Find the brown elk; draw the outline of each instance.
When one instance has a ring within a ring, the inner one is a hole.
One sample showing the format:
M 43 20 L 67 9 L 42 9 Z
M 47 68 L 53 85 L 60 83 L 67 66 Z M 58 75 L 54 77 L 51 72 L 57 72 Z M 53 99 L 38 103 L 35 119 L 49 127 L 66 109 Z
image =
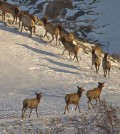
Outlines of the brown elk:
M 77 93 L 68 94 L 65 96 L 65 100 L 66 104 L 64 114 L 66 113 L 66 108 L 69 113 L 68 105 L 73 104 L 76 106 L 75 109 L 76 110 L 78 106 L 79 111 L 80 113 L 80 108 L 79 103 L 81 96 L 84 90 L 82 87 L 78 87 L 77 85 L 78 90 Z
M 102 64 L 104 75 L 105 78 L 107 76 L 107 72 L 109 77 L 110 77 L 110 72 L 111 66 L 111 62 L 107 60 L 108 54 L 110 53 L 105 53 L 102 61 Z
M 59 30 L 60 39 L 59 40 L 59 45 L 60 43 L 61 38 L 65 37 L 66 40 L 69 41 L 73 42 L 74 38 L 74 35 L 71 33 L 70 33 L 63 28 L 61 24 L 57 24 L 56 26 Z
M 20 29 L 20 24 L 22 20 L 23 15 L 24 16 L 28 16 L 31 20 L 33 20 L 35 24 L 38 22 L 38 17 L 28 13 L 29 12 L 23 11 L 21 10 L 18 15 L 19 21 L 19 27 Z M 35 30 L 34 28 L 34 32 L 35 34 Z
M 42 96 L 41 93 L 37 94 L 39 93 L 34 93 L 36 94 L 36 98 L 29 99 L 25 99 L 23 102 L 22 114 L 22 118 L 24 118 L 24 115 L 28 107 L 29 109 L 30 107 L 30 113 L 29 118 L 30 118 L 32 111 L 33 108 L 34 110 L 35 108 L 36 112 L 38 118 L 37 108 L 38 110 L 38 105 L 40 102 Z
M 21 22 L 22 20 L 22 24 L 21 31 L 22 33 L 23 26 L 27 32 L 26 26 L 30 32 L 30 36 L 29 34 L 30 38 L 32 35 L 32 29 L 36 29 L 35 28 L 35 24 L 33 20 L 32 20 L 27 16 L 23 16 Z M 34 30 L 34 31 L 35 31 L 36 30 Z
M 19 13 L 19 8 L 9 3 L 2 1 L 4 2 L 0 1 L 0 9 L 2 12 L 2 20 L 6 21 L 5 20 L 5 14 L 8 13 L 12 14 L 13 18 L 13 20 L 12 25 L 16 19 L 16 23 L 17 21 L 17 17 Z
M 96 100 L 96 104 L 97 104 L 97 100 L 98 98 L 100 103 L 100 97 L 102 89 L 104 86 L 104 82 L 102 83 L 98 82 L 98 87 L 87 91 L 86 94 L 86 95 L 88 99 L 88 109 L 90 109 L 89 102 L 92 106 L 93 107 L 94 107 L 91 102 L 94 98 Z
M 46 35 L 48 34 L 47 33 L 51 34 L 52 38 L 50 42 L 51 43 L 54 39 L 54 35 L 56 39 L 56 44 L 57 46 L 57 41 L 59 33 L 59 29 L 54 25 L 52 23 L 48 22 L 47 18 L 43 18 L 43 20 L 42 18 L 43 22 L 46 32 L 44 36 L 45 38 L 47 36 L 48 39 L 50 38 Z
M 64 36 L 61 40 L 62 44 L 63 44 L 65 49 L 64 50 L 62 54 L 62 56 L 67 49 L 69 52 L 69 57 L 71 52 L 72 53 L 74 54 L 74 60 L 76 57 L 78 63 L 78 56 L 79 48 L 76 44 L 75 46 L 71 41 L 66 41 L 65 37 Z M 70 56 L 70 58 L 71 58 L 71 57 Z
M 96 71 L 97 75 L 99 70 L 99 69 L 101 61 L 101 60 L 95 52 L 95 49 L 93 49 L 92 52 L 92 69 L 94 64 Z

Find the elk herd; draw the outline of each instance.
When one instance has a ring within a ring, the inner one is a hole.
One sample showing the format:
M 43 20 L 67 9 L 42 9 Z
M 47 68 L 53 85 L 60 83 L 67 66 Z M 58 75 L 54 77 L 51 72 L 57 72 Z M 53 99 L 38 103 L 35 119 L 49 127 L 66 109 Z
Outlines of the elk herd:
M 32 15 L 25 11 L 20 10 L 17 6 L 11 4 L 3 1 L 0 1 L 0 10 L 2 13 L 2 20 L 4 21 L 6 20 L 5 15 L 7 13 L 11 14 L 13 17 L 13 19 L 12 24 L 16 22 L 17 25 L 17 19 L 19 19 L 18 28 L 22 27 L 21 28 L 21 33 L 23 29 L 31 31 L 29 36 L 32 37 L 32 33 L 34 32 L 35 33 L 36 28 L 36 24 L 43 26 L 45 30 L 45 34 L 44 37 L 46 37 L 49 39 L 48 33 L 50 34 L 52 38 L 50 41 L 51 43 L 55 37 L 56 45 L 57 47 L 58 43 L 57 43 L 59 40 L 59 45 L 62 43 L 64 47 L 64 50 L 62 54 L 63 55 L 66 50 L 69 52 L 70 59 L 71 57 L 72 59 L 71 54 L 74 54 L 74 60 L 76 57 L 77 62 L 79 62 L 78 59 L 79 46 L 75 38 L 73 33 L 71 33 L 64 29 L 62 25 L 60 24 L 54 24 L 48 21 L 46 17 L 40 19 L 36 16 Z M 73 104 L 75 105 L 75 111 L 78 107 L 80 113 L 79 101 L 84 90 L 82 87 L 77 87 L 78 89 L 77 93 L 67 94 L 65 97 L 65 102 L 66 104 L 64 113 L 66 113 L 66 109 L 69 113 L 68 105 Z M 36 98 L 30 99 L 25 99 L 23 102 L 22 114 L 22 118 L 24 118 L 24 114 L 28 107 L 29 109 L 30 107 L 30 113 L 29 118 L 30 116 L 33 108 L 34 109 L 36 110 L 37 118 L 38 116 L 37 109 L 41 99 L 42 95 L 40 92 L 40 94 L 36 93 Z M 87 91 L 86 95 L 88 99 L 88 108 L 90 108 L 89 104 L 91 104 L 93 108 L 93 106 L 91 102 L 94 98 L 95 99 L 97 104 L 97 99 L 99 99 L 100 102 L 100 96 L 103 86 L 104 88 L 104 83 L 102 83 L 98 82 L 98 87 Z M 102 65 L 104 77 L 106 77 L 108 73 L 108 76 L 110 76 L 111 63 L 108 60 L 108 53 L 104 53 L 104 55 L 102 61 Z M 97 74 L 98 74 L 101 61 L 100 57 L 96 54 L 96 49 L 92 49 L 92 60 L 91 58 L 92 67 L 92 69 L 94 65 Z M 22 22 L 22 26 L 21 24 Z

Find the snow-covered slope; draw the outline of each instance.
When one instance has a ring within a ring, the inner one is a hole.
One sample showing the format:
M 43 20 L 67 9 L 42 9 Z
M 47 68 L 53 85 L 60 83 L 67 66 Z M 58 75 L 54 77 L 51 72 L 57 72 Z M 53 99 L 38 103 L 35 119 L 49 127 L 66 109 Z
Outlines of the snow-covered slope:
M 85 94 L 87 90 L 91 89 L 97 86 L 97 82 L 105 82 L 105 86 L 101 95 L 101 98 L 106 100 L 106 101 L 120 106 L 119 102 L 120 90 L 120 66 L 118 63 L 114 63 L 114 66 L 112 67 L 110 79 L 103 77 L 102 67 L 100 67 L 99 75 L 96 75 L 95 70 L 91 70 L 91 53 L 86 54 L 81 50 L 79 53 L 79 63 L 70 59 L 69 60 L 68 52 L 65 52 L 65 55 L 61 55 L 63 48 L 62 46 L 55 47 L 55 42 L 50 44 L 43 38 L 38 38 L 34 34 L 32 38 L 29 38 L 29 33 L 25 32 L 21 33 L 20 30 L 16 29 L 16 25 L 10 26 L 5 26 L 4 23 L 0 23 L 0 131 L 2 134 L 11 133 L 23 134 L 30 133 L 37 133 L 37 130 L 42 130 L 44 131 L 47 127 L 47 125 L 51 118 L 73 117 L 75 115 L 79 115 L 79 116 L 83 114 L 89 117 L 92 114 L 94 114 L 94 109 L 88 111 L 87 104 L 87 99 Z M 35 96 L 34 92 L 41 92 L 43 95 L 41 102 L 38 109 L 38 112 L 40 116 L 39 119 L 36 119 L 36 114 L 33 112 L 30 119 L 28 119 L 29 110 L 26 114 L 25 121 L 21 120 L 21 113 L 22 103 L 25 98 L 32 98 Z M 73 106 L 70 106 L 70 114 L 65 115 L 63 114 L 65 105 L 64 98 L 65 94 L 75 92 L 77 91 L 77 86 L 82 86 L 85 90 L 81 99 L 80 104 L 81 110 L 81 114 L 73 111 Z M 37 27 L 37 34 L 41 34 L 43 35 L 45 31 L 42 27 Z
M 95 23 L 95 25 L 100 25 L 109 24 L 106 27 L 101 29 L 100 32 L 104 33 L 104 34 L 100 36 L 101 35 L 96 35 L 96 38 L 98 38 L 102 45 L 103 44 L 107 46 L 108 42 L 110 43 L 109 48 L 110 53 L 115 52 L 119 54 L 120 54 L 119 38 L 120 30 L 117 29 L 119 29 L 120 19 L 120 13 L 119 15 L 120 10 L 119 5 L 120 7 L 120 1 L 118 0 L 113 1 L 111 0 L 108 1 L 100 0 L 100 2 L 95 4 L 96 8 L 96 12 L 98 12 L 102 14 L 100 15 L 99 15 L 98 19 Z M 107 50 L 107 48 L 104 49 Z
M 89 0 L 72 0 L 72 1 L 74 8 L 72 9 L 63 9 L 60 14 L 62 14 L 55 20 L 59 20 L 63 22 L 66 22 L 66 19 L 68 23 L 65 23 L 67 28 L 68 29 L 76 34 L 78 37 L 86 39 L 91 41 L 95 41 L 97 40 L 101 45 L 105 46 L 103 47 L 104 51 L 107 51 L 107 46 L 109 41 L 109 52 L 112 53 L 116 53 L 120 54 L 119 38 L 120 32 L 119 27 L 120 19 L 120 13 L 119 15 L 120 10 L 119 5 L 120 7 L 120 1 L 118 0 L 113 1 L 113 0 Z M 34 14 L 41 18 L 44 14 L 46 9 L 46 5 L 50 2 L 46 0 L 34 0 L 36 1 L 28 0 L 23 0 L 25 1 L 17 0 L 7 0 L 8 2 L 19 5 L 22 10 L 26 10 L 30 12 L 28 13 Z M 88 29 L 83 29 L 84 26 L 88 26 Z M 65 17 L 63 14 L 65 14 L 66 13 Z M 89 28 L 90 25 L 90 30 Z M 62 20 L 61 18 L 62 16 Z

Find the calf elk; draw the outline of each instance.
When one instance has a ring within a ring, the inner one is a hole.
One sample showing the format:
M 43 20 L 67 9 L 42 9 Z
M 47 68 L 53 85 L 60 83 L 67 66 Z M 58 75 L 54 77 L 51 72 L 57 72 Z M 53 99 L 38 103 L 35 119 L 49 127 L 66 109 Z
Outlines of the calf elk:
M 105 53 L 102 61 L 102 64 L 104 75 L 105 78 L 107 76 L 107 72 L 109 77 L 110 77 L 110 72 L 111 66 L 111 62 L 107 60 L 108 54 L 110 53 Z
M 29 118 L 30 118 L 32 111 L 33 108 L 34 110 L 35 108 L 36 112 L 38 118 L 38 114 L 37 111 L 38 105 L 40 102 L 42 96 L 41 93 L 37 94 L 39 93 L 34 93 L 36 94 L 36 98 L 29 99 L 25 99 L 23 102 L 22 114 L 22 118 L 24 118 L 24 114 L 28 107 L 29 109 L 30 107 L 30 113 Z
M 95 99 L 96 100 L 96 104 L 97 104 L 97 100 L 98 98 L 100 103 L 100 96 L 102 89 L 104 86 L 104 82 L 102 83 L 98 82 L 98 87 L 91 90 L 88 90 L 86 93 L 86 95 L 88 99 L 88 109 L 90 109 L 89 104 L 89 102 L 92 106 L 93 108 L 92 102 L 91 104 L 91 100 Z
M 75 111 L 77 108 L 78 107 L 80 113 L 79 101 L 81 97 L 82 93 L 84 90 L 82 87 L 78 87 L 77 85 L 78 91 L 76 92 L 78 93 L 68 94 L 65 96 L 65 100 L 66 104 L 64 114 L 66 113 L 66 108 L 69 113 L 68 106 L 68 105 L 73 104 L 76 106 Z
M 9 3 L 2 1 L 4 2 L 0 1 L 0 9 L 2 12 L 2 20 L 6 21 L 5 20 L 5 13 L 9 13 L 12 14 L 13 18 L 13 20 L 12 25 L 14 22 L 16 18 L 16 23 L 17 21 L 17 17 L 19 13 L 19 8 Z

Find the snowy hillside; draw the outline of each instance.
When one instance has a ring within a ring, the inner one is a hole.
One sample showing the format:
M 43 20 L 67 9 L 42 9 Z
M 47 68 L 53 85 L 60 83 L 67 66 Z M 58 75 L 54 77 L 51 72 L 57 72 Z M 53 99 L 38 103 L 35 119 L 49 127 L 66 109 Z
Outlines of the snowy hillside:
M 55 20 L 55 21 L 60 22 L 64 22 L 65 26 L 68 29 L 73 32 L 79 37 L 90 41 L 96 41 L 97 39 L 97 42 L 104 46 L 103 48 L 105 52 L 106 50 L 107 52 L 107 46 L 109 41 L 109 52 L 112 53 L 116 53 L 120 54 L 119 38 L 120 32 L 119 27 L 120 19 L 120 13 L 119 15 L 120 10 L 119 5 L 120 7 L 120 1 L 118 0 L 113 1 L 113 0 L 88 0 L 72 0 L 73 8 L 74 9 L 70 9 L 66 8 L 61 10 L 60 14 Z M 50 2 L 46 0 L 23 0 L 25 1 L 17 0 L 6 0 L 9 2 L 13 4 L 17 4 L 22 10 L 26 10 L 30 12 L 28 13 L 34 14 L 40 17 L 44 16 L 46 8 L 46 5 Z M 53 12 L 56 12 L 54 9 Z
M 1 21 L 0 26 L 0 134 L 7 134 L 11 133 L 15 134 L 38 133 L 38 130 L 43 132 L 47 129 L 51 119 L 54 118 L 64 119 L 68 117 L 80 116 L 84 115 L 88 118 L 95 114 L 95 109 L 88 110 L 87 104 L 86 91 L 95 87 L 96 87 L 98 82 L 105 82 L 105 86 L 102 92 L 101 96 L 102 100 L 104 99 L 108 102 L 118 106 L 120 106 L 119 100 L 120 92 L 120 65 L 111 61 L 113 66 L 112 65 L 111 75 L 110 79 L 103 77 L 102 67 L 100 67 L 99 75 L 96 75 L 95 70 L 91 70 L 91 53 L 86 54 L 81 50 L 79 53 L 79 63 L 74 60 L 69 59 L 68 52 L 65 52 L 65 55 L 61 55 L 63 50 L 63 46 L 56 47 L 54 42 L 49 45 L 48 40 L 42 38 L 38 38 L 34 34 L 32 38 L 29 38 L 29 34 L 25 31 L 22 33 L 17 29 L 15 25 L 11 26 L 6 26 Z M 24 121 L 21 119 L 21 115 L 22 103 L 25 98 L 32 98 L 35 96 L 34 92 L 41 92 L 43 96 L 40 104 L 38 109 L 38 113 L 40 117 L 36 120 L 36 112 L 32 112 L 31 119 L 28 119 L 29 110 L 26 112 Z M 64 99 L 65 94 L 72 93 L 77 91 L 77 86 L 82 86 L 85 90 L 81 98 L 80 105 L 81 109 L 81 113 L 76 112 L 72 111 L 74 106 L 70 105 L 70 113 L 65 115 L 64 114 L 64 108 L 65 104 Z M 42 27 L 37 27 L 37 34 L 43 35 L 45 31 Z M 93 134 L 94 129 L 89 133 Z

